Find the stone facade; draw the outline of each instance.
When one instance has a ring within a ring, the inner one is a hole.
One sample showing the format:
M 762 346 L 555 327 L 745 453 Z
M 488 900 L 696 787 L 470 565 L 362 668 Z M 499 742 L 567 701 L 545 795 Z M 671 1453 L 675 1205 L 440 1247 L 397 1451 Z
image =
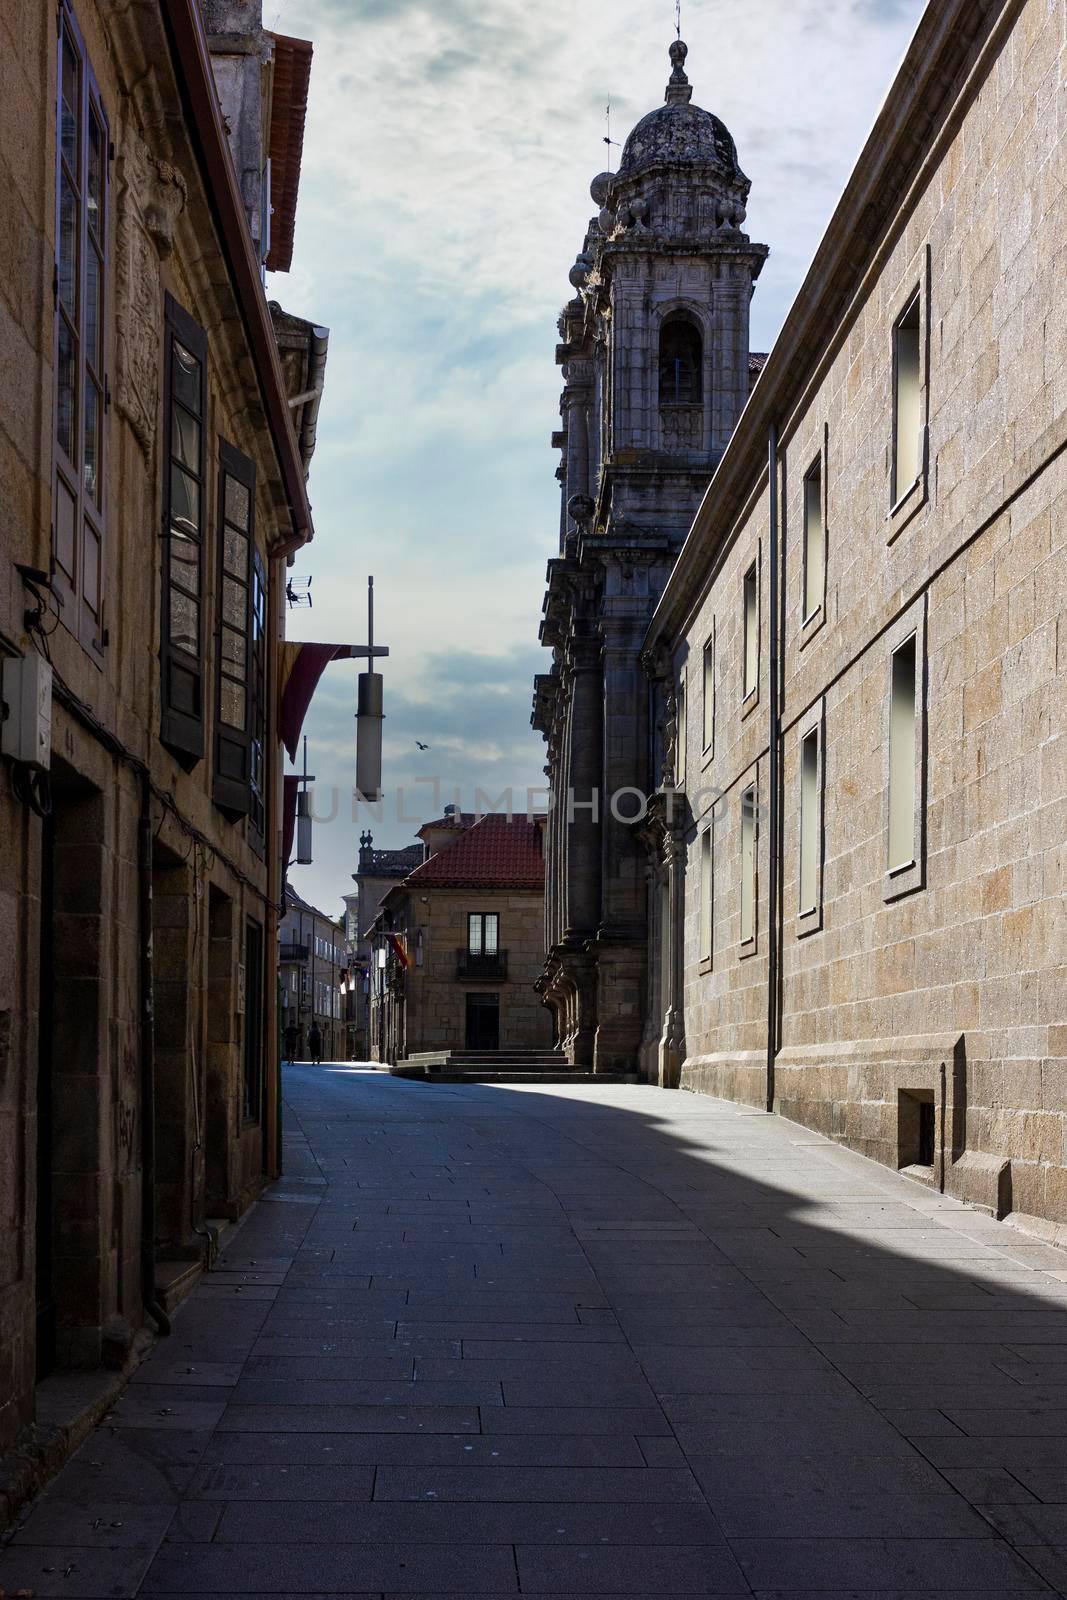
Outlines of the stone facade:
M 716 117 L 692 104 L 683 42 L 670 47 L 672 71 L 663 106 L 642 119 L 625 144 L 618 172 L 598 175 L 590 189 L 598 210 L 570 276 L 576 293 L 561 314 L 562 428 L 552 441 L 562 451 L 559 553 L 549 564 L 541 639 L 552 651 L 552 670 L 536 680 L 533 722 L 547 739 L 550 807 L 546 859 L 546 961 L 539 985 L 571 1064 L 600 1071 L 632 1070 L 647 1034 L 645 988 L 647 877 L 644 853 L 631 825 L 634 788 L 644 791 L 657 728 L 650 724 L 648 688 L 639 659 L 646 628 L 690 523 L 750 391 L 749 300 L 767 251 L 741 231 L 749 187 L 729 134 Z
M 0 359 L 8 378 L 0 402 L 0 656 L 5 672 L 40 654 L 52 663 L 50 786 L 4 758 L 0 810 L 0 1454 L 34 1418 L 35 1380 L 55 1368 L 121 1362 L 146 1305 L 158 1322 L 157 1262 L 196 1262 L 212 1249 L 211 1222 L 238 1216 L 276 1165 L 274 958 L 280 846 L 275 694 L 285 560 L 311 534 L 302 460 L 293 438 L 270 321 L 193 0 L 128 5 L 122 0 L 13 0 L 0 14 Z M 223 580 L 223 515 L 230 523 L 225 549 L 248 608 Z M 232 632 L 221 635 L 224 598 Z
M 279 930 L 279 969 L 283 1030 L 295 1027 L 298 1032 L 295 1048 L 297 1059 L 306 1059 L 310 1053 L 308 1035 L 313 1022 L 319 1026 L 322 1060 L 345 1060 L 342 974 L 348 972 L 342 919 L 334 919 L 304 900 L 288 885 L 286 889 L 286 913 Z
M 426 858 L 426 845 L 420 843 L 398 848 L 374 848 L 372 832 L 365 830 L 360 837 L 358 870 L 353 876 L 356 886 L 356 894 L 344 896 L 347 912 L 347 942 L 349 962 L 345 1001 L 348 1059 L 371 1060 L 370 992 L 371 988 L 372 931 L 384 897 Z
M 491 815 L 476 822 L 472 816 L 456 814 L 420 830 L 427 853 L 425 863 L 385 893 L 371 933 L 370 1059 L 394 1062 L 420 1053 L 482 1049 L 525 1051 L 551 1049 L 552 1023 L 534 987 L 543 967 L 544 897 L 540 823 Z M 458 840 L 469 834 L 472 847 L 484 832 L 491 847 L 465 855 L 461 866 L 453 867 Z M 486 918 L 496 917 L 490 938 L 483 931 Z M 514 836 L 510 846 L 498 847 L 501 834 Z M 473 938 L 470 918 L 478 919 Z
M 681 794 L 661 797 L 645 829 L 661 889 L 648 980 L 664 1038 L 673 1032 L 681 1085 L 776 1110 L 877 1159 L 988 1208 L 1067 1224 L 1067 1086 L 1063 847 L 1067 824 L 1065 537 L 1067 533 L 1067 140 L 1062 91 L 1067 63 L 1064 10 L 1041 1 L 929 7 L 719 469 L 649 629 L 646 658 L 661 702 L 686 695 L 689 708 L 670 773 Z M 751 690 L 745 682 L 746 574 L 753 574 L 757 661 Z M 753 835 L 751 929 L 741 901 Z

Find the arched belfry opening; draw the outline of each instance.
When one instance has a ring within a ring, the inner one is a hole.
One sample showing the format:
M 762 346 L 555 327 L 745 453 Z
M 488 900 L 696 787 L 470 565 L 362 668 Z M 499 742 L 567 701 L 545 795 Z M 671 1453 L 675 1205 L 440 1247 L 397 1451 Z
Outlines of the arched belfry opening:
M 700 329 L 686 313 L 675 313 L 668 317 L 661 327 L 659 345 L 659 402 L 661 407 L 702 405 L 703 400 L 703 341 Z
M 668 452 L 693 452 L 705 449 L 704 396 L 704 342 L 701 328 L 691 315 L 683 311 L 670 312 L 661 325 L 659 334 L 658 375 L 659 429 L 661 447 Z

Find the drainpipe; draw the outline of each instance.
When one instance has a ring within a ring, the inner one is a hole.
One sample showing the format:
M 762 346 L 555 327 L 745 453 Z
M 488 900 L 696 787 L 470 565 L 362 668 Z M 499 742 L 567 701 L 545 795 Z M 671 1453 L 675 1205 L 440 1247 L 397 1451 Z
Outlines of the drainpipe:
M 171 1321 L 157 1299 L 155 1284 L 156 1196 L 155 1150 L 155 1089 L 152 860 L 153 834 L 151 814 L 151 794 L 148 776 L 145 772 L 142 776 L 139 824 L 139 877 L 138 888 L 141 958 L 140 962 L 141 1006 L 141 1131 L 142 1187 L 141 1253 L 142 1299 L 145 1311 L 155 1322 L 161 1335 L 170 1335 Z
M 778 444 L 776 427 L 772 422 L 768 431 L 769 579 L 769 693 L 768 926 L 767 1020 L 766 1043 L 766 1109 L 773 1112 L 775 1093 L 775 1062 L 779 1041 L 779 986 L 781 929 L 780 906 L 781 847 L 780 842 L 781 804 L 780 739 L 780 609 Z

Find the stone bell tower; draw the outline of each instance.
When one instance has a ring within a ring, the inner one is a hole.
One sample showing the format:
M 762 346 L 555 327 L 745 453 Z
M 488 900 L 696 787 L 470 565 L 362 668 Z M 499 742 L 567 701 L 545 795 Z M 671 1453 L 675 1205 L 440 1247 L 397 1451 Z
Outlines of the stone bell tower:
M 599 174 L 590 189 L 598 209 L 569 277 L 575 294 L 562 311 L 557 359 L 563 370 L 562 427 L 552 440 L 560 450 L 561 515 L 558 556 L 550 560 L 541 639 L 553 652 L 552 670 L 537 678 L 533 722 L 546 736 L 552 801 L 546 847 L 546 965 L 539 987 L 556 1020 L 559 1039 L 574 1064 L 599 1071 L 634 1071 L 646 1057 L 645 972 L 648 884 L 647 858 L 629 815 L 655 786 L 647 684 L 639 658 L 647 625 L 697 507 L 750 391 L 749 301 L 768 249 L 741 232 L 749 186 L 729 132 L 717 117 L 694 104 L 685 68 L 688 47 L 679 39 L 670 46 L 671 73 L 662 105 L 640 120 L 625 142 L 618 172 Z

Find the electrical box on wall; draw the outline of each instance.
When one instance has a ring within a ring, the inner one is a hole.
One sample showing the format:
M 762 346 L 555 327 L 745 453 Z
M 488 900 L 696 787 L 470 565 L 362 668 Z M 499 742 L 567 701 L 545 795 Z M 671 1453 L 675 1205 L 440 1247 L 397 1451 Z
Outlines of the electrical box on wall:
M 3 702 L 0 729 L 0 753 L 12 760 L 46 770 L 50 767 L 52 690 L 52 666 L 34 651 L 24 657 L 3 658 L 0 674 L 0 698 Z

